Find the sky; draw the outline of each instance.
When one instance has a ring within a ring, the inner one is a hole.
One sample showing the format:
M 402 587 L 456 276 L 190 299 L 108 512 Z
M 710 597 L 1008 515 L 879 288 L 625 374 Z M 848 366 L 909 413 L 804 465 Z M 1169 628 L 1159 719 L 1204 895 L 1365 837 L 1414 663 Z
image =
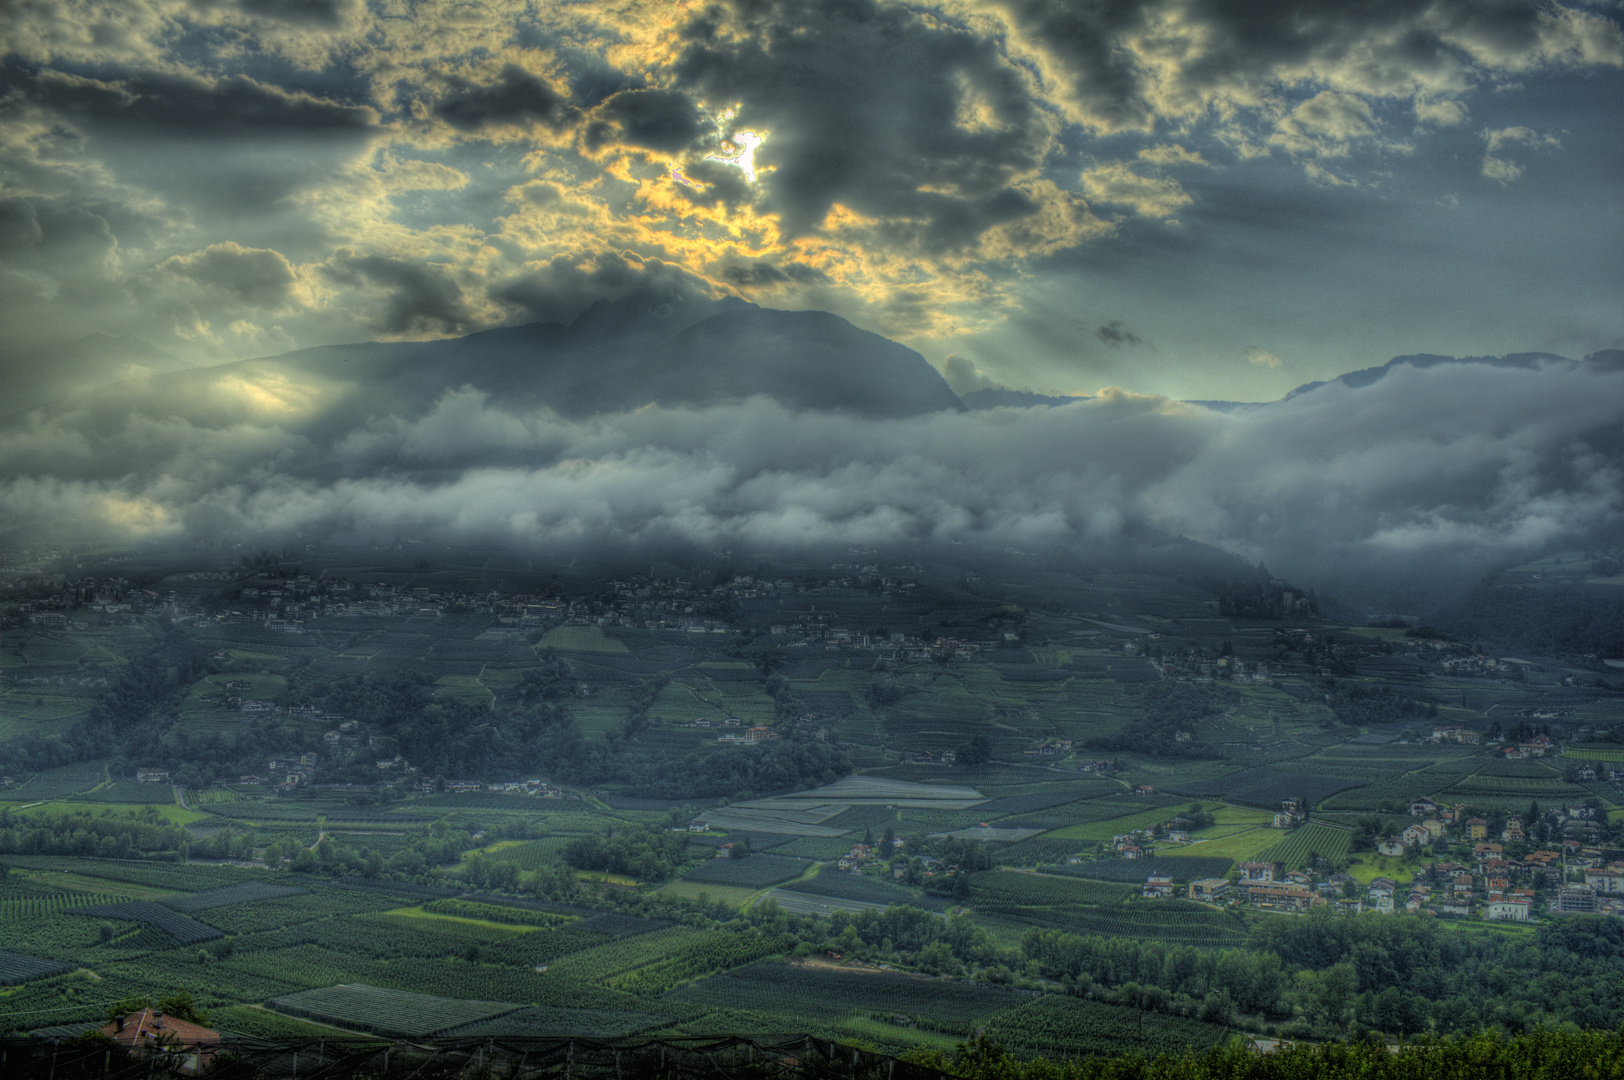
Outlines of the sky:
M 867 0 L 571 3 L 369 0 L 126 0 L 107 4 L 11 0 L 0 17 L 0 390 L 0 518 L 13 536 L 219 541 L 422 536 L 554 548 L 614 542 L 715 547 L 973 542 L 982 551 L 1083 552 L 1157 533 L 1208 543 L 1378 611 L 1420 611 L 1494 567 L 1561 545 L 1624 551 L 1624 35 L 1618 3 L 953 0 L 928 6 Z M 1378 380 L 1287 392 L 1408 354 L 1479 356 L 1556 353 L 1515 363 L 1399 364 Z M 1057 408 L 960 410 L 941 379 L 961 394 L 997 386 L 1080 398 Z M 512 330 L 519 353 L 441 340 L 539 322 L 575 323 L 568 335 Z M 867 386 L 902 388 L 921 408 L 847 407 Z M 728 392 L 728 366 L 755 359 L 758 390 Z M 593 386 L 599 405 L 580 409 L 550 389 Z M 701 347 L 669 336 L 713 310 Z M 252 360 L 368 340 L 388 347 Z M 914 353 L 810 312 L 831 312 Z M 1194 401 L 1271 402 L 1226 412 Z
M 1623 40 L 1617 3 L 1022 0 L 735 2 L 406 2 L 402 0 L 121 0 L 117 3 L 12 1 L 0 17 L 0 376 L 66 356 L 86 333 L 136 338 L 185 363 L 214 363 L 339 342 L 449 337 L 499 325 L 573 319 L 590 304 L 658 282 L 778 308 L 827 310 L 918 350 L 961 392 L 991 386 L 1088 395 L 1108 386 L 1184 399 L 1272 400 L 1300 384 L 1408 354 L 1585 353 L 1624 346 Z M 106 349 L 84 379 L 153 357 Z

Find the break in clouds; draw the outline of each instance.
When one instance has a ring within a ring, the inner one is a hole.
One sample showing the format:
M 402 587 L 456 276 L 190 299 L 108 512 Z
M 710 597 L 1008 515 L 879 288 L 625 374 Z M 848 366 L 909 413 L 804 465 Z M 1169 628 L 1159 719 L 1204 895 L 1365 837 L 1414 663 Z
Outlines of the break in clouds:
M 307 536 L 422 536 L 560 548 L 608 543 L 788 546 L 962 541 L 1044 554 L 1098 548 L 1147 529 L 1182 535 L 1255 559 L 1305 585 L 1460 574 L 1489 560 L 1615 528 L 1624 520 L 1624 371 L 1598 360 L 1519 367 L 1464 362 L 1424 368 L 1400 364 L 1369 386 L 1332 383 L 1280 402 L 1224 412 L 1113 389 L 1062 407 L 931 412 L 898 418 L 789 407 L 766 396 L 689 408 L 658 405 L 569 417 L 542 407 L 515 407 L 471 386 L 426 394 L 419 405 L 381 399 L 337 365 L 320 377 L 268 362 L 213 368 L 184 384 L 161 378 L 111 387 L 12 419 L 0 442 L 0 512 L 8 521 L 89 535 L 250 540 Z

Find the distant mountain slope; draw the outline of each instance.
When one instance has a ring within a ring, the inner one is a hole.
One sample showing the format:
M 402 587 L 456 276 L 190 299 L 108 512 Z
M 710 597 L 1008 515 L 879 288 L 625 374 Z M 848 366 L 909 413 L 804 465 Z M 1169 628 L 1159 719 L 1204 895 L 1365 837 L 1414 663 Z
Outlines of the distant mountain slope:
M 838 316 L 818 311 L 776 311 L 740 304 L 697 323 L 669 340 L 659 352 L 661 364 L 651 372 L 651 391 L 660 401 L 694 403 L 763 394 L 793 406 L 825 410 L 844 410 L 877 416 L 902 416 L 964 408 L 940 374 L 918 352 L 854 326 Z
M 64 396 L 76 388 L 119 380 L 141 372 L 166 372 L 193 366 L 163 352 L 144 340 L 128 335 L 116 337 L 100 333 L 91 333 L 71 343 L 35 353 L 9 357 L 2 368 L 5 383 L 4 410 L 10 412 L 31 408 Z
M 180 401 L 190 389 L 234 372 L 249 380 L 305 375 L 327 386 L 333 409 L 410 414 L 423 410 L 448 391 L 470 386 L 511 407 L 545 406 L 568 416 L 625 411 L 651 404 L 705 406 L 764 394 L 791 408 L 848 412 L 873 417 L 901 417 L 964 408 L 941 375 L 916 352 L 823 311 L 772 311 L 735 299 L 703 304 L 661 302 L 657 297 L 640 296 L 594 305 L 571 324 L 543 323 L 501 328 L 449 340 L 328 346 L 159 377 Z
M 1423 369 L 1452 364 L 1481 364 L 1495 367 L 1534 370 L 1554 365 L 1595 364 L 1599 366 L 1617 366 L 1624 354 L 1622 350 L 1606 350 L 1588 355 L 1581 363 L 1552 353 L 1535 352 L 1507 354 L 1503 356 L 1479 356 L 1457 357 L 1428 354 L 1415 354 L 1396 357 L 1381 366 L 1345 373 L 1332 380 L 1320 380 L 1301 385 L 1288 393 L 1282 400 L 1289 400 L 1336 382 L 1355 389 L 1372 385 L 1399 367 L 1406 366 Z
M 1491 356 L 1456 357 L 1430 354 L 1415 354 L 1396 357 L 1381 366 L 1348 372 L 1330 380 L 1318 380 L 1296 387 L 1279 400 L 1288 401 L 1332 384 L 1340 384 L 1355 389 L 1371 386 L 1401 366 L 1426 369 L 1441 365 L 1480 364 L 1496 367 L 1534 370 L 1557 365 L 1573 366 L 1583 364 L 1602 370 L 1624 369 L 1624 350 L 1609 349 L 1587 355 L 1582 362 L 1549 353 L 1533 352 Z M 1025 408 L 1062 406 L 1090 398 L 1078 396 L 1054 396 L 997 387 L 962 394 L 963 404 L 972 411 L 1005 407 Z M 1270 402 L 1240 402 L 1224 400 L 1192 400 L 1182 402 L 1224 413 L 1265 406 Z
M 1614 582 L 1620 561 L 1599 552 L 1566 552 L 1528 564 L 1501 568 L 1487 575 L 1470 592 L 1432 614 L 1431 621 L 1465 640 L 1484 643 L 1494 648 L 1540 655 L 1595 656 L 1615 659 L 1624 658 L 1624 589 Z

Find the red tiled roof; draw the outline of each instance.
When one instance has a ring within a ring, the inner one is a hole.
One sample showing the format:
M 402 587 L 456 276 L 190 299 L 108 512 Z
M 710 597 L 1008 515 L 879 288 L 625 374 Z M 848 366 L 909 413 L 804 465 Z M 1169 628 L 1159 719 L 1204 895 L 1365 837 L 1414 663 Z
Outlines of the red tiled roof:
M 218 1044 L 220 1037 L 218 1033 L 201 1025 L 148 1009 L 129 1014 L 120 1021 L 111 1022 L 101 1029 L 101 1033 L 132 1049 L 149 1046 L 162 1042 L 183 1046 L 203 1044 Z

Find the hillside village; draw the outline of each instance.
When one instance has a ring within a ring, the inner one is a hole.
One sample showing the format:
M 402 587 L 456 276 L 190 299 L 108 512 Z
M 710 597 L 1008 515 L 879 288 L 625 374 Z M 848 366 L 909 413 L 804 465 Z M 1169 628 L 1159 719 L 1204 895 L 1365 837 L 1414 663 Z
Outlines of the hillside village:
M 854 549 L 855 560 L 778 574 L 736 572 L 731 552 L 714 552 L 715 567 L 689 577 L 637 573 L 542 591 L 462 588 L 454 582 L 413 586 L 408 574 L 370 580 L 300 567 L 287 550 L 240 556 L 235 568 L 191 571 L 152 581 L 141 575 L 70 577 L 63 567 L 82 565 L 73 550 L 29 549 L 7 559 L 5 624 L 46 635 L 78 633 L 160 616 L 199 634 L 334 635 L 349 625 L 417 627 L 455 622 L 479 644 L 540 651 L 555 631 L 652 632 L 685 642 L 700 634 L 706 648 L 774 650 L 789 660 L 840 655 L 879 673 L 921 664 L 1007 663 L 1030 647 L 1056 644 L 1053 625 L 1035 633 L 1025 612 L 1010 607 L 975 620 L 880 625 L 881 612 L 942 588 L 926 584 L 931 568 L 920 562 L 888 564 Z M 1121 681 L 1278 688 L 1301 699 L 1311 678 L 1332 679 L 1358 671 L 1428 673 L 1445 678 L 1516 684 L 1528 663 L 1495 656 L 1422 627 L 1370 637 L 1348 634 L 1313 617 L 1315 600 L 1279 581 L 1250 594 L 1220 591 L 1219 609 L 1306 620 L 1310 626 L 1276 626 L 1238 651 L 1232 640 L 1206 641 L 1073 610 L 1050 614 L 1084 628 L 1064 631 L 1098 655 L 1089 669 Z M 368 757 L 377 736 L 357 721 L 250 676 L 224 647 L 196 699 L 244 722 L 288 718 L 323 727 L 321 747 L 243 774 L 240 782 L 287 791 L 323 786 L 424 787 L 441 781 L 462 792 L 514 782 L 514 776 L 420 776 L 409 759 L 396 753 Z M 752 747 L 796 732 L 830 740 L 838 719 L 804 707 L 766 723 L 719 711 L 675 724 L 724 747 Z M 1502 738 L 1501 724 L 1432 723 L 1432 743 L 1489 747 L 1508 760 L 1541 757 L 1554 750 L 1547 722 L 1569 718 L 1558 704 L 1517 716 L 1518 738 Z M 1040 734 L 1011 753 L 1089 775 L 1123 776 L 1122 765 L 1088 751 L 1126 749 L 1059 734 Z M 89 694 L 109 686 L 105 670 L 83 665 L 49 675 L 7 670 L 6 686 Z M 1437 707 L 1394 697 L 1374 711 L 1355 700 L 1347 720 L 1429 721 Z M 903 764 L 961 767 L 964 743 L 901 746 Z M 1196 757 L 1211 753 L 1189 722 L 1166 731 L 1167 748 Z M 1569 734 L 1578 740 L 1611 738 L 1610 729 L 1583 726 Z M 977 573 L 961 573 L 960 589 L 984 588 Z M 887 686 L 875 685 L 873 706 L 892 704 Z M 353 766 L 375 758 L 376 771 L 364 778 Z M 865 604 L 877 614 L 859 623 L 851 613 Z M 571 691 L 581 698 L 597 692 L 583 680 Z M 405 559 L 416 550 L 409 540 L 393 549 Z M 1569 780 L 1594 782 L 1602 778 L 1593 770 Z M 1560 685 L 1577 685 L 1570 670 Z M 1399 743 L 1421 734 L 1398 732 Z
M 531 639 L 553 626 L 592 626 L 689 634 L 742 635 L 789 650 L 847 650 L 871 653 L 879 663 L 970 660 L 987 651 L 1023 646 L 1029 638 L 1020 616 L 957 630 L 851 625 L 834 610 L 810 602 L 797 619 L 765 622 L 752 614 L 786 598 L 864 595 L 879 605 L 920 589 L 924 564 L 832 563 L 826 575 L 758 576 L 723 570 L 705 575 L 711 581 L 638 575 L 595 582 L 585 596 L 497 590 L 478 592 L 393 581 L 362 581 L 305 572 L 273 551 L 237 571 L 200 571 L 184 575 L 187 589 L 146 587 L 125 577 L 70 577 L 29 567 L 3 575 L 8 621 L 50 632 L 88 629 L 88 616 L 165 616 L 200 630 L 247 626 L 300 636 L 318 627 L 341 631 L 345 620 L 435 620 L 454 614 L 488 618 L 482 640 Z M 1377 642 L 1353 640 L 1324 629 L 1283 628 L 1275 632 L 1274 661 L 1242 658 L 1226 643 L 1216 648 L 1179 646 L 1155 631 L 1122 626 L 1073 612 L 1071 616 L 1128 636 L 1117 648 L 1126 656 L 1145 659 L 1163 679 L 1271 684 L 1282 677 L 1347 674 L 1358 660 L 1405 658 L 1452 676 L 1517 679 L 1521 662 L 1493 657 L 1469 645 L 1430 633 Z M 1283 611 L 1308 616 L 1310 599 L 1276 582 Z M 979 576 L 966 573 L 963 584 L 975 588 Z
M 1264 911 L 1303 914 L 1321 907 L 1350 916 L 1366 911 L 1523 922 L 1545 915 L 1595 913 L 1624 918 L 1624 860 L 1617 849 L 1600 847 L 1600 814 L 1589 805 L 1540 812 L 1535 806 L 1525 815 L 1479 814 L 1466 804 L 1445 806 L 1423 797 L 1407 807 L 1413 823 L 1373 838 L 1365 835 L 1365 850 L 1381 856 L 1382 873 L 1373 877 L 1351 873 L 1368 860 L 1357 854 L 1335 861 L 1315 859 L 1308 867 L 1288 870 L 1283 862 L 1249 860 L 1238 863 L 1227 877 L 1195 880 L 1180 889 L 1169 874 L 1147 875 L 1140 894 L 1149 900 L 1179 896 L 1216 905 L 1241 905 Z M 1152 852 L 1151 829 L 1114 838 L 1110 851 L 1120 858 L 1144 858 Z M 1304 808 L 1296 800 L 1285 803 L 1275 820 L 1291 827 L 1301 821 Z M 1175 829 L 1164 834 L 1173 845 L 1189 844 L 1189 834 Z

